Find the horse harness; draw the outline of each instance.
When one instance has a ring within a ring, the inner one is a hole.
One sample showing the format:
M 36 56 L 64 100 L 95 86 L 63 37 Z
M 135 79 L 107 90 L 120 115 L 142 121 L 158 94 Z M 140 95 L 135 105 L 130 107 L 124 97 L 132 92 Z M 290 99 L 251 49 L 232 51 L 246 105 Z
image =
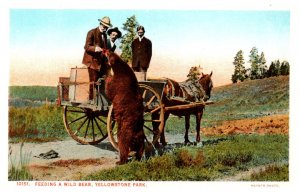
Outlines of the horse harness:
M 168 81 L 169 86 L 167 86 L 167 95 L 166 97 L 170 100 L 179 100 L 185 102 L 197 102 L 202 101 L 206 94 L 203 88 L 199 82 L 200 81 L 194 80 L 189 80 L 182 82 L 178 83 L 172 80 L 167 78 L 167 83 Z

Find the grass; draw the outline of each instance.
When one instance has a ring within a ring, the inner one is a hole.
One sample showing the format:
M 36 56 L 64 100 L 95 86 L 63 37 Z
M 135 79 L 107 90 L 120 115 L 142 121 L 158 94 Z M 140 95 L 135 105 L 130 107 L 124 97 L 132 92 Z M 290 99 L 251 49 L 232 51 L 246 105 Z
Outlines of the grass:
M 31 154 L 25 153 L 25 154 L 22 152 L 24 143 L 21 143 L 20 147 L 19 158 L 18 162 L 17 163 L 16 159 L 11 157 L 12 155 L 12 150 L 10 149 L 9 163 L 10 165 L 8 175 L 8 180 L 13 181 L 32 180 L 33 178 L 29 171 L 28 172 L 27 165 L 29 164 L 30 160 Z
M 31 142 L 43 142 L 63 139 L 68 136 L 64 128 L 62 116 L 62 111 L 61 107 L 59 107 L 52 105 L 48 106 L 44 105 L 39 107 L 29 107 L 21 108 L 9 107 L 9 138 L 10 142 L 18 142 L 22 141 Z
M 209 105 L 205 108 L 201 124 L 201 127 L 212 127 L 220 125 L 225 121 L 234 120 L 250 119 L 277 114 L 288 114 L 289 110 L 289 76 L 280 76 L 278 77 L 274 77 L 257 80 L 253 80 L 237 84 L 234 84 L 213 88 L 210 100 L 216 103 Z M 170 117 L 166 124 L 166 131 L 172 133 L 183 133 L 184 123 L 184 118 Z M 195 117 L 191 115 L 190 127 L 193 132 L 195 129 Z
M 117 167 L 113 169 L 99 171 L 82 179 L 83 180 L 117 180 L 154 181 L 210 181 L 230 175 L 233 175 L 240 171 L 244 171 L 252 167 L 276 162 L 280 162 L 288 160 L 288 136 L 284 135 L 235 135 L 218 141 L 217 143 L 208 143 L 201 148 L 193 147 L 185 147 L 178 149 L 173 153 L 168 153 L 158 157 L 153 157 L 142 162 L 136 162 L 134 161 L 128 164 Z
M 244 180 L 249 181 L 288 181 L 289 179 L 289 165 L 287 164 L 285 164 L 281 166 L 279 165 L 272 165 L 268 166 L 264 169 L 262 169 L 258 172 L 253 173 L 249 178 L 244 179 Z

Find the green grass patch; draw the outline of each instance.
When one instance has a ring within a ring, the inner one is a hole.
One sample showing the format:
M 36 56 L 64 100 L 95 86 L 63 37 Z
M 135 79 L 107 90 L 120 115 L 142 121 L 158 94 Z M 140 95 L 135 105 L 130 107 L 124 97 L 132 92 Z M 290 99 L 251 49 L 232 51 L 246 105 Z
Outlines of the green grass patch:
M 39 107 L 29 107 L 21 108 L 9 107 L 9 138 L 10 142 L 15 142 L 24 141 L 28 142 L 30 141 L 43 142 L 57 140 L 62 139 L 68 136 L 66 130 L 65 132 L 62 116 L 62 108 L 53 105 L 47 106 L 46 105 Z
M 120 180 L 155 181 L 212 181 L 216 179 L 236 174 L 237 172 L 244 171 L 252 167 L 266 164 L 280 162 L 288 160 L 288 137 L 283 135 L 266 135 L 262 136 L 256 135 L 237 135 L 220 140 L 216 139 L 210 139 L 211 141 L 215 140 L 217 143 L 207 142 L 202 148 L 196 147 L 185 147 L 177 149 L 172 153 L 167 153 L 161 156 L 152 158 L 139 162 L 134 161 L 130 163 L 112 169 L 99 171 L 82 179 L 83 180 Z

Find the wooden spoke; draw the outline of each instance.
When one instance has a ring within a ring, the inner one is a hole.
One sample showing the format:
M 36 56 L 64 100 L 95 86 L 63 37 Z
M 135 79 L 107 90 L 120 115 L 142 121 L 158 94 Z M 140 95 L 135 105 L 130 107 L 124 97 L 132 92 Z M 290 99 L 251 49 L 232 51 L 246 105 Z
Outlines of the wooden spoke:
M 148 102 L 146 104 L 147 107 L 151 104 L 156 97 L 155 95 L 153 96 L 152 96 Z
M 142 93 L 142 98 L 145 99 L 147 91 L 148 90 L 144 90 L 143 95 Z
M 86 118 L 78 128 L 77 128 L 75 133 L 73 134 L 77 135 L 77 134 L 83 126 L 88 119 L 87 116 Z
M 79 120 L 80 120 L 85 117 L 88 117 L 85 115 L 82 116 L 68 123 L 69 125 L 73 123 L 78 121 Z
M 95 135 L 94 122 L 94 118 L 91 119 L 92 125 L 92 131 L 93 141 L 95 141 Z
M 103 136 L 104 136 L 103 131 L 102 132 L 101 128 L 96 120 L 97 119 L 94 119 L 97 126 L 97 127 L 101 133 L 102 135 Z M 97 117 L 96 116 L 96 118 L 97 118 Z
M 104 121 L 98 117 L 95 118 L 97 119 L 106 125 L 108 123 Z
M 145 128 L 153 133 L 154 131 L 149 127 L 145 125 L 144 124 L 144 128 Z
M 84 138 L 88 137 L 87 136 L 88 128 L 89 130 L 90 119 L 88 119 L 87 127 L 86 128 Z

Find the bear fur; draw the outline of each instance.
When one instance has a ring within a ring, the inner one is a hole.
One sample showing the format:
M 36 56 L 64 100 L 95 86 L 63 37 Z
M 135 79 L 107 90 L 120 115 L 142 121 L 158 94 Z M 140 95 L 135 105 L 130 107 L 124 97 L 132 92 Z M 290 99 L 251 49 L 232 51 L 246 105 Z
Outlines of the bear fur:
M 141 95 L 139 92 L 138 82 L 134 73 L 127 63 L 122 60 L 118 55 L 112 52 L 106 51 L 104 54 L 108 57 L 108 62 L 111 67 L 113 74 L 112 76 L 108 76 L 105 81 L 105 92 L 109 100 L 111 100 L 113 105 L 114 112 L 114 116 L 118 125 L 118 131 L 117 135 L 120 159 L 116 164 L 125 164 L 128 160 L 128 154 L 134 150 L 137 161 L 141 159 L 145 148 L 144 141 L 145 137 L 143 128 L 144 122 L 143 114 L 144 114 L 143 100 Z

